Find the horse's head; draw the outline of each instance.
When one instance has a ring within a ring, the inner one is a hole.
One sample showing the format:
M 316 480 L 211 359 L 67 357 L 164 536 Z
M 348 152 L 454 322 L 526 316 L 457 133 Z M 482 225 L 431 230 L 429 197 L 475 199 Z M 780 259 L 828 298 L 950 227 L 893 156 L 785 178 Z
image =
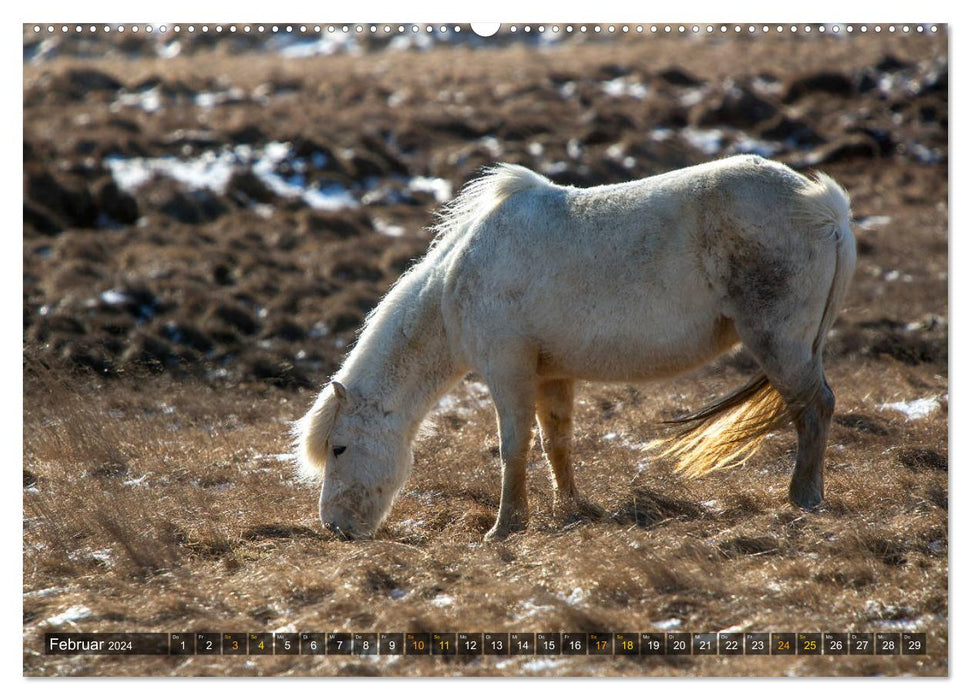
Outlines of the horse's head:
M 409 474 L 412 462 L 412 452 L 403 434 L 396 426 L 393 416 L 376 403 L 354 394 L 338 382 L 332 382 L 325 390 L 299 429 L 304 461 L 319 465 L 324 462 L 324 475 L 319 504 L 319 515 L 323 525 L 345 539 L 366 539 L 372 536 L 388 512 L 395 496 Z

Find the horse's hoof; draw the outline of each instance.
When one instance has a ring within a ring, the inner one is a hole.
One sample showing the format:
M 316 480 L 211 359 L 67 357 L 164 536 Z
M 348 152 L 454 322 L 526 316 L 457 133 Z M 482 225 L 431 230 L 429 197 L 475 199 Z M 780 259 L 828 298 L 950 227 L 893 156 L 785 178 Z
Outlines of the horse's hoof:
M 512 533 L 524 531 L 526 528 L 526 522 L 518 522 L 500 525 L 498 522 L 484 535 L 484 541 L 500 541 L 505 539 Z
M 352 541 L 359 538 L 354 532 L 349 529 L 342 528 L 334 523 L 323 523 L 325 530 L 333 534 L 338 539 L 342 541 Z
M 500 541 L 508 537 L 509 531 L 505 529 L 499 529 L 493 526 L 484 536 L 484 541 L 490 542 L 493 541 Z
M 818 492 L 790 492 L 789 500 L 792 505 L 807 511 L 811 511 L 816 509 L 821 504 L 823 500 L 822 494 Z

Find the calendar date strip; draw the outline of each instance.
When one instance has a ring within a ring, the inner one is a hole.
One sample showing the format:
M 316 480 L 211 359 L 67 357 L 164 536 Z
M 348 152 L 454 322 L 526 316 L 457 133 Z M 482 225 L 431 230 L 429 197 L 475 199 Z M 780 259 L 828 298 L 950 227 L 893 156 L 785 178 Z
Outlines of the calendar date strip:
M 44 648 L 48 655 L 234 655 L 257 656 L 290 655 L 371 656 L 568 655 L 605 656 L 692 656 L 927 655 L 926 633 L 917 632 L 781 633 L 769 632 L 692 633 L 688 632 L 612 633 L 286 633 L 55 633 L 45 633 Z

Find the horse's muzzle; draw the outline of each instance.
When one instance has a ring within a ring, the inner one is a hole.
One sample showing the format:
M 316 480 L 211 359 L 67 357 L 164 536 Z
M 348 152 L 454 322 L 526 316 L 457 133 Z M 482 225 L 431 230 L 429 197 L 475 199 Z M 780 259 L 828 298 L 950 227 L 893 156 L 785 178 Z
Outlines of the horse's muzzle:
M 351 541 L 362 538 L 360 536 L 348 528 L 343 528 L 334 523 L 327 522 L 323 523 L 325 528 L 337 536 L 341 541 Z

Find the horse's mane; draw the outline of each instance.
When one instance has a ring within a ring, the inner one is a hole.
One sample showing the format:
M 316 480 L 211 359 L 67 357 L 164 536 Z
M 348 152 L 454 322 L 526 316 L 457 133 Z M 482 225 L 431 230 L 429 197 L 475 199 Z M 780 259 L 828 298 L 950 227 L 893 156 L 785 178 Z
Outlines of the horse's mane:
M 326 462 L 330 433 L 336 419 L 339 406 L 339 401 L 332 386 L 328 383 L 319 394 L 311 410 L 294 424 L 293 433 L 295 444 L 298 469 L 298 479 L 309 482 L 319 481 L 323 474 Z
M 457 241 L 467 233 L 471 227 L 509 197 L 525 190 L 553 185 L 548 179 L 522 166 L 503 163 L 484 169 L 480 176 L 466 184 L 456 198 L 442 207 L 436 214 L 437 220 L 429 229 L 436 234 L 426 254 L 396 281 L 379 304 L 370 311 L 360 329 L 355 347 L 350 352 L 339 375 L 342 379 L 354 363 L 366 354 L 364 346 L 376 341 L 378 345 L 387 345 L 386 339 L 375 340 L 382 320 L 399 314 L 407 317 L 397 326 L 407 335 L 411 326 L 417 321 L 417 311 L 421 308 L 420 297 L 428 292 L 434 269 Z M 413 303 L 401 303 L 410 296 Z
M 520 192 L 533 188 L 551 186 L 553 183 L 543 176 L 517 164 L 500 163 L 483 170 L 481 175 L 467 183 L 456 198 L 441 208 L 437 214 L 437 221 L 429 228 L 437 235 L 429 248 L 429 255 L 445 243 L 450 242 L 468 230 L 469 225 L 481 219 L 508 198 Z

